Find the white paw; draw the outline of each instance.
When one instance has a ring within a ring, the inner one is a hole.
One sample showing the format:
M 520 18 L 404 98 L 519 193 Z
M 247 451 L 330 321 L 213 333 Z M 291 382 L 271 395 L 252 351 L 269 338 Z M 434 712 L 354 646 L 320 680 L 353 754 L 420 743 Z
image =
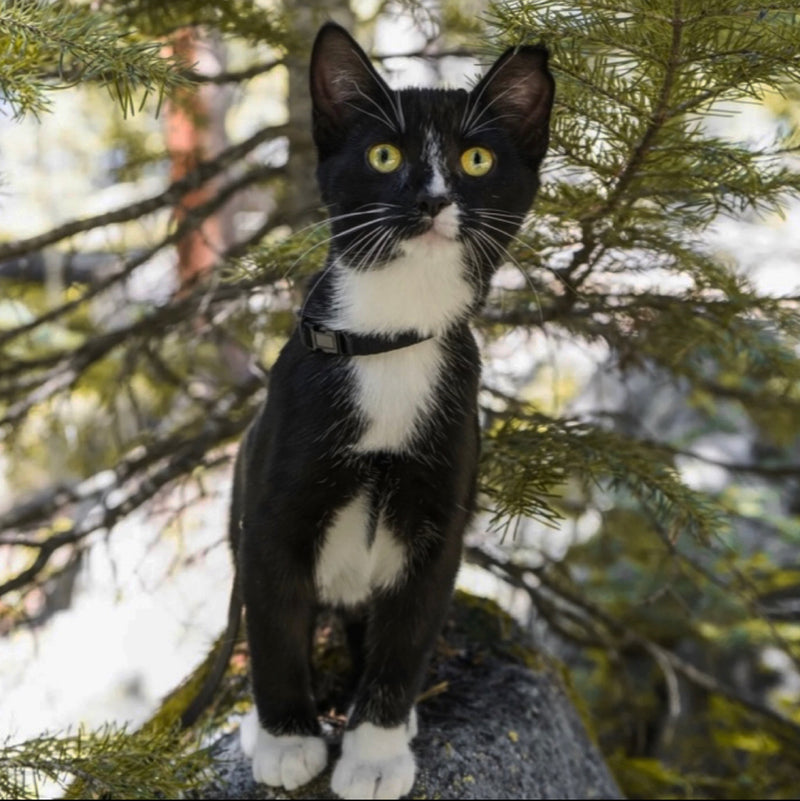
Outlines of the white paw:
M 416 707 L 412 707 L 406 727 L 407 739 L 409 743 L 418 735 L 418 722 L 416 710 Z
M 332 791 L 343 799 L 397 799 L 409 793 L 413 786 L 415 775 L 415 765 L 413 755 L 408 745 L 411 722 L 417 723 L 413 714 L 408 723 L 392 728 L 382 728 L 369 723 L 364 723 L 345 733 L 342 745 L 342 755 L 334 771 L 331 782 Z
M 243 719 L 240 728 L 240 738 L 242 749 L 247 756 L 252 758 L 254 780 L 272 786 L 293 790 L 308 782 L 323 770 L 327 762 L 327 748 L 324 740 L 318 737 L 294 735 L 275 736 L 264 730 L 259 724 L 257 714 L 254 710 Z
M 260 726 L 256 709 L 253 707 L 244 717 L 240 725 L 240 743 L 242 750 L 247 757 L 252 758 L 255 748 L 258 733 Z

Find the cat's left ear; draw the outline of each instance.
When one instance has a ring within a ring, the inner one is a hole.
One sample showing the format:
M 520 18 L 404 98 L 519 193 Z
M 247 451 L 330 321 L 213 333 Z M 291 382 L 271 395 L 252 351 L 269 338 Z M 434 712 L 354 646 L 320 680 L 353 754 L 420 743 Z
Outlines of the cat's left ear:
M 555 82 L 548 68 L 548 52 L 544 46 L 521 46 L 507 50 L 496 62 L 471 92 L 471 101 L 477 110 L 469 117 L 476 129 L 492 118 L 500 125 L 509 130 L 528 156 L 537 162 L 542 159 L 546 151 L 549 137 L 549 123 L 555 88 Z
M 326 152 L 345 138 L 350 124 L 359 115 L 368 115 L 392 128 L 403 127 L 390 89 L 372 66 L 367 55 L 344 28 L 329 21 L 320 30 L 313 46 L 310 70 L 310 89 L 313 106 L 313 132 L 315 141 L 321 152 Z

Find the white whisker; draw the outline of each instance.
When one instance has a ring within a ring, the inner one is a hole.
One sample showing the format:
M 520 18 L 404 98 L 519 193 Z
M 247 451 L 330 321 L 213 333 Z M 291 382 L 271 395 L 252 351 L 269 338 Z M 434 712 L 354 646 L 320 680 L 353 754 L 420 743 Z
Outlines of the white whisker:
M 384 238 L 387 230 L 386 226 L 382 225 L 374 231 L 372 231 L 361 237 L 344 251 L 336 256 L 338 263 L 343 263 L 355 270 L 360 270 L 367 262 L 376 244 Z M 356 262 L 351 263 L 347 260 L 347 256 L 354 251 L 360 251 Z
M 389 102 L 397 118 L 400 128 L 399 133 L 405 133 L 405 120 L 398 92 L 390 92 L 383 80 L 379 78 L 376 82 L 384 95 Z M 370 63 L 361 52 L 357 52 L 356 54 L 360 61 L 366 65 L 370 70 L 374 69 Z M 389 125 L 393 130 L 397 130 L 397 124 Z
M 374 265 L 377 257 L 386 243 L 390 241 L 394 232 L 394 228 L 385 228 L 370 246 L 368 250 L 364 253 L 356 265 L 351 265 L 354 270 L 359 271 L 363 270 Z
M 380 218 L 369 220 L 347 228 L 320 241 L 303 251 L 289 266 L 284 272 L 283 279 L 287 279 L 298 263 L 307 257 L 311 253 L 319 248 L 329 244 L 333 245 L 335 241 L 342 237 L 367 227 L 374 226 L 379 226 L 386 221 L 394 218 L 398 215 L 391 215 Z M 342 215 L 339 219 L 350 215 Z
M 507 236 L 524 248 L 532 252 L 531 245 L 521 238 L 499 227 L 492 224 L 484 219 L 481 222 L 483 227 Z M 550 270 L 562 283 L 566 289 L 575 294 L 580 294 L 577 289 L 562 275 L 552 268 L 545 265 L 546 269 Z M 504 249 L 508 254 L 508 250 L 505 247 Z
M 345 104 L 354 109 L 363 115 L 368 116 L 387 126 L 392 132 L 397 132 L 397 126 L 391 120 L 384 110 L 371 98 L 365 95 L 366 99 L 368 100 L 378 107 L 381 113 L 378 115 L 354 103 L 348 102 Z
M 380 203 L 369 203 L 357 210 L 350 212 L 332 216 L 306 225 L 296 230 L 292 231 L 286 239 L 286 241 L 292 240 L 304 233 L 308 232 L 305 238 L 306 240 L 312 236 L 318 231 L 326 226 L 330 226 L 344 219 L 387 211 L 392 207 L 400 207 L 396 204 Z M 375 208 L 367 208 L 372 205 Z
M 300 311 L 301 318 L 314 292 L 321 284 L 325 276 L 333 269 L 337 266 L 338 260 L 329 256 L 329 261 L 325 268 L 304 299 Z M 380 226 L 375 230 L 366 232 L 364 235 L 358 237 L 339 255 L 339 259 L 341 259 L 353 250 L 364 245 L 372 239 L 379 237 L 384 227 Z
M 524 278 L 535 299 L 540 318 L 540 323 L 544 323 L 543 309 L 540 295 L 532 279 L 516 258 L 512 255 L 508 249 L 500 245 L 485 232 L 478 229 L 472 232 L 496 251 L 497 255 L 504 257 L 517 268 Z
M 491 108 L 496 102 L 518 88 L 524 81 L 520 80 L 509 86 L 497 95 L 487 104 L 479 112 L 476 117 L 474 112 L 485 91 L 506 65 L 504 63 L 488 83 L 485 85 L 473 104 L 473 108 L 462 130 L 463 135 L 468 136 L 474 135 L 478 131 L 477 124 L 481 119 Z M 498 115 L 497 119 L 501 118 Z

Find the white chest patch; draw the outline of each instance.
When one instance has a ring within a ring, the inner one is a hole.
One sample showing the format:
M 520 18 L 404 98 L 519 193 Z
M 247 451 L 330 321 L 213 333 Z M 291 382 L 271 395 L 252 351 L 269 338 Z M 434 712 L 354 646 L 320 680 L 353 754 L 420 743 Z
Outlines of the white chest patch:
M 388 264 L 363 271 L 355 271 L 338 264 L 334 277 L 334 310 L 328 322 L 330 327 L 371 334 L 389 334 L 413 330 L 425 335 L 443 332 L 453 320 L 464 315 L 472 301 L 472 290 L 464 275 L 465 269 L 462 257 L 462 245 L 447 235 L 457 229 L 457 212 L 452 204 L 440 214 L 442 221 L 426 234 L 404 242 L 402 254 Z
M 442 351 L 441 347 L 434 339 L 409 347 L 387 353 L 353 358 L 353 369 L 357 384 L 357 401 L 361 414 L 368 427 L 353 448 L 358 452 L 381 450 L 402 451 L 412 443 L 418 424 L 433 408 L 435 397 L 434 389 L 439 379 Z
M 315 565 L 315 580 L 320 600 L 327 603 L 349 606 L 355 605 L 367 599 L 373 591 L 390 587 L 403 576 L 406 563 L 406 555 L 404 549 L 379 518 L 373 543 L 368 545 L 369 515 L 369 505 L 366 493 L 361 492 L 336 514 L 325 535 L 324 543 Z
M 422 236 L 403 242 L 403 254 L 386 265 L 365 271 L 355 271 L 338 264 L 334 280 L 334 310 L 327 323 L 331 328 L 369 334 L 391 334 L 412 331 L 435 337 L 467 312 L 473 300 L 473 291 L 465 276 L 462 245 L 454 239 L 458 225 L 458 212 L 453 204 L 437 216 L 434 229 Z M 368 427 L 354 449 L 361 452 L 379 450 L 402 451 L 412 442 L 417 425 L 431 409 L 443 361 L 441 346 L 435 339 L 387 353 L 352 358 L 353 372 L 356 383 L 356 403 Z

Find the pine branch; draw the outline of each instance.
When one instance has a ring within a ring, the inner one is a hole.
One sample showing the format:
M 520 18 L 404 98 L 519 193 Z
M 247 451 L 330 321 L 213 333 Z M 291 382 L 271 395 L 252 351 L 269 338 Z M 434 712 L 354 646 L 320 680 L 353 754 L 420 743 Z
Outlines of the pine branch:
M 612 217 L 617 206 L 623 207 L 626 191 L 641 169 L 659 134 L 670 116 L 671 99 L 678 69 L 681 64 L 681 47 L 683 27 L 682 12 L 682 0 L 673 0 L 673 15 L 670 21 L 672 36 L 668 61 L 664 66 L 664 70 L 654 107 L 650 113 L 650 119 L 639 140 L 634 146 L 605 203 L 582 218 L 581 222 L 591 224 L 604 217 Z M 566 272 L 574 272 L 579 263 L 573 262 Z
M 207 84 L 222 85 L 230 83 L 240 84 L 251 79 L 267 73 L 280 66 L 285 64 L 285 59 L 274 59 L 263 63 L 255 64 L 245 69 L 225 71 L 212 75 L 206 75 L 191 70 L 186 73 L 187 78 L 194 83 L 201 84 Z
M 120 28 L 117 17 L 93 10 L 89 5 L 77 5 L 60 0 L 56 2 L 6 2 L 0 10 L 0 35 L 7 43 L 0 77 L 0 91 L 18 117 L 28 112 L 39 113 L 48 108 L 47 92 L 72 86 L 81 81 L 98 80 L 126 113 L 135 113 L 134 94 L 141 91 L 144 99 L 154 92 L 161 99 L 164 94 L 186 83 L 175 60 L 161 55 L 161 45 L 156 42 L 143 42 L 127 30 Z
M 207 315 L 219 304 L 238 303 L 247 292 L 265 286 L 265 278 L 257 281 L 239 281 L 210 288 L 199 287 L 183 298 L 156 309 L 131 323 L 102 334 L 95 334 L 79 347 L 50 353 L 35 359 L 12 361 L 8 366 L 0 367 L 0 398 L 10 402 L 5 414 L 0 419 L 0 429 L 14 427 L 36 406 L 78 383 L 90 367 L 108 356 L 117 348 L 147 348 L 148 342 L 157 342 L 163 339 L 172 327 L 183 324 L 201 311 Z M 277 280 L 282 276 L 277 270 L 273 275 L 273 280 Z M 26 375 L 22 381 L 16 377 L 20 374 Z M 14 403 L 13 397 L 21 397 Z
M 669 521 L 670 530 L 683 531 L 703 541 L 725 526 L 721 511 L 710 499 L 686 486 L 672 466 L 664 447 L 574 420 L 549 418 L 519 404 L 497 421 L 485 441 L 481 488 L 491 503 L 491 525 L 506 530 L 520 517 L 536 519 L 551 526 L 562 516 L 557 508 L 558 488 L 573 474 L 590 485 L 609 481 L 612 487 L 624 487 L 660 520 Z
M 240 84 L 246 81 L 271 71 L 277 67 L 285 65 L 285 59 L 279 58 L 238 70 L 231 70 L 212 75 L 206 75 L 190 70 L 185 72 L 185 77 L 193 83 L 222 85 L 232 83 Z M 457 48 L 432 51 L 426 48 L 406 52 L 382 54 L 371 54 L 372 60 L 380 62 L 394 58 L 416 58 L 434 61 L 446 58 L 455 57 L 469 58 L 474 55 L 472 51 L 465 48 Z
M 287 22 L 283 8 L 264 5 L 256 0 L 231 0 L 221 3 L 216 0 L 173 0 L 168 5 L 150 0 L 115 0 L 114 8 L 121 21 L 152 37 L 168 37 L 179 29 L 187 27 L 206 27 L 226 37 L 234 36 L 254 45 L 297 51 L 299 46 L 308 44 L 298 42 Z
M 218 398 L 194 420 L 162 440 L 143 454 L 138 447 L 120 461 L 112 486 L 98 477 L 93 484 L 89 482 L 80 497 L 89 509 L 67 529 L 47 536 L 43 540 L 18 543 L 38 551 L 32 563 L 0 585 L 0 596 L 28 587 L 41 576 L 55 552 L 66 546 L 79 543 L 96 530 L 109 530 L 120 520 L 151 499 L 170 482 L 200 466 L 209 467 L 219 463 L 219 457 L 209 454 L 226 440 L 242 433 L 249 421 L 247 403 L 263 385 L 255 376 L 249 383 Z M 38 504 L 27 504 L 24 510 L 12 510 L 8 516 L 10 521 L 23 519 L 28 522 L 52 510 L 54 502 L 63 500 L 64 491 L 60 488 L 55 492 L 46 494 Z M 6 526 L 3 520 L 0 530 Z
M 799 70 L 789 51 L 800 47 L 800 36 L 792 13 L 785 20 L 776 8 L 765 9 L 756 3 L 718 4 L 697 15 L 681 0 L 658 0 L 652 3 L 626 2 L 611 9 L 580 1 L 566 7 L 551 0 L 539 3 L 515 2 L 492 5 L 492 14 L 503 35 L 502 46 L 523 40 L 535 30 L 551 48 L 561 113 L 556 115 L 549 169 L 558 179 L 544 185 L 537 204 L 540 232 L 551 243 L 561 229 L 579 232 L 579 246 L 562 249 L 555 272 L 565 280 L 565 290 L 547 313 L 550 318 L 568 313 L 578 300 L 581 288 L 590 277 L 620 258 L 619 235 L 622 231 L 635 248 L 650 240 L 639 261 L 644 265 L 666 247 L 665 233 L 693 248 L 692 236 L 722 210 L 775 209 L 800 190 L 800 177 L 775 159 L 775 147 L 752 153 L 747 146 L 708 137 L 690 113 L 706 109 L 710 102 L 753 95 L 757 86 L 779 87 L 782 80 L 796 80 Z M 568 170 L 575 176 L 568 181 L 561 178 Z
M 110 725 L 95 731 L 79 730 L 76 734 L 46 735 L 17 744 L 5 743 L 0 746 L 0 793 L 4 798 L 35 799 L 40 797 L 40 782 L 49 781 L 68 792 L 72 779 L 78 779 L 85 798 L 96 797 L 146 799 L 162 797 L 174 798 L 207 782 L 211 759 L 208 752 L 197 743 L 182 737 L 176 728 L 149 728 L 136 732 Z

